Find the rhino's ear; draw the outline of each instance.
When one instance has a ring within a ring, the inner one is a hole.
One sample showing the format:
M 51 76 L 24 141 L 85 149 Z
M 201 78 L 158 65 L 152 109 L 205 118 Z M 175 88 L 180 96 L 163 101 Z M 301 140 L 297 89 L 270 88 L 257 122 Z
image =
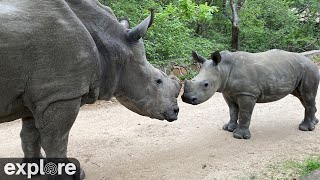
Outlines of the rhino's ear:
M 193 51 L 192 52 L 192 56 L 195 61 L 202 64 L 206 61 L 206 59 L 198 54 L 197 52 Z
M 141 38 L 145 36 L 146 33 L 148 28 L 151 26 L 154 18 L 154 11 L 152 8 L 150 15 L 138 25 L 129 31 L 127 35 L 129 40 L 132 41 L 137 41 Z
M 213 61 L 213 63 L 214 61 L 216 65 L 221 62 L 221 56 L 219 51 L 215 51 L 215 52 L 211 54 L 211 58 Z
M 131 28 L 130 27 L 130 24 L 128 20 L 126 19 L 124 19 L 119 22 L 119 23 L 125 27 L 127 29 Z

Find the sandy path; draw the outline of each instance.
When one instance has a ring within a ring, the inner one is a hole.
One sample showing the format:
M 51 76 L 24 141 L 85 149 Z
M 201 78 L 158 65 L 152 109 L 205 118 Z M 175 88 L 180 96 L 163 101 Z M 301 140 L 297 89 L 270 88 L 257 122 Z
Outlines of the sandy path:
M 171 123 L 154 120 L 137 115 L 116 103 L 110 105 L 105 103 L 89 107 L 83 107 L 71 132 L 69 147 L 69 156 L 79 159 L 86 172 L 88 180 L 119 179 L 222 179 L 247 179 L 252 176 L 261 179 L 269 179 L 276 174 L 269 172 L 270 166 L 291 159 L 302 159 L 319 152 L 320 146 L 320 128 L 319 124 L 313 132 L 302 132 L 298 130 L 298 125 L 303 118 L 304 110 L 298 99 L 291 95 L 277 102 L 265 104 L 257 104 L 252 117 L 251 130 L 252 138 L 248 140 L 238 140 L 233 138 L 231 133 L 221 130 L 221 126 L 229 120 L 228 108 L 220 93 L 216 93 L 209 101 L 197 106 L 185 104 L 179 98 L 180 111 L 179 120 Z M 20 120 L 0 125 L 0 157 L 22 157 L 22 152 L 20 145 L 19 133 L 21 126 Z M 319 109 L 320 99 L 318 94 L 317 101 Z M 320 110 L 316 116 L 320 118 Z

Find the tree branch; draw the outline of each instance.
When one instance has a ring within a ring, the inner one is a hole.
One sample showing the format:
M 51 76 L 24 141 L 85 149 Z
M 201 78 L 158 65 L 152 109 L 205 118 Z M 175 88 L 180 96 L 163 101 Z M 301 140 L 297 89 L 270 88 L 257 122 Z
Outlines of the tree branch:
M 223 11 L 225 16 L 231 21 L 232 21 L 232 19 L 228 12 L 227 7 L 228 0 L 223 0 Z
M 235 2 L 233 1 L 235 0 L 230 0 L 230 5 L 232 13 L 232 19 L 231 19 L 233 26 L 238 26 L 239 22 L 239 18 Z

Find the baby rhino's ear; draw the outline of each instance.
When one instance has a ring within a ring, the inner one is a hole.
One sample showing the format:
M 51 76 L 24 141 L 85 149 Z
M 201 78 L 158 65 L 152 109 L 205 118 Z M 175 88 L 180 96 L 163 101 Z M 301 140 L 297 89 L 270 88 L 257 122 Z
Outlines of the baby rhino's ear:
M 193 51 L 192 52 L 192 56 L 195 61 L 202 64 L 206 61 L 206 59 L 198 54 L 197 52 Z
M 214 61 L 216 65 L 221 62 L 221 56 L 219 51 L 217 51 L 211 54 L 211 58 L 213 61 L 213 63 Z

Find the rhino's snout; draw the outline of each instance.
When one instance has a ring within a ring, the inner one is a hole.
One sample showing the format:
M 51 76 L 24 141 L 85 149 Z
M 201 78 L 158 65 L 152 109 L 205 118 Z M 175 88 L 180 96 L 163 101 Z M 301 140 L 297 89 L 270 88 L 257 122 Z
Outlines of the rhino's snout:
M 200 104 L 199 103 L 198 98 L 196 96 L 185 94 L 183 94 L 182 97 L 181 96 L 183 102 L 188 103 L 194 105 Z
M 183 102 L 188 103 L 194 105 L 200 104 L 199 103 L 199 102 L 198 98 L 194 95 L 195 94 L 190 92 L 191 86 L 191 81 L 189 80 L 185 80 L 184 85 L 184 92 L 182 96 L 181 97 L 183 101 Z
M 179 108 L 178 106 L 174 106 L 171 110 L 166 111 L 164 115 L 165 115 L 165 119 L 169 122 L 173 122 L 173 121 L 177 120 L 179 112 Z

